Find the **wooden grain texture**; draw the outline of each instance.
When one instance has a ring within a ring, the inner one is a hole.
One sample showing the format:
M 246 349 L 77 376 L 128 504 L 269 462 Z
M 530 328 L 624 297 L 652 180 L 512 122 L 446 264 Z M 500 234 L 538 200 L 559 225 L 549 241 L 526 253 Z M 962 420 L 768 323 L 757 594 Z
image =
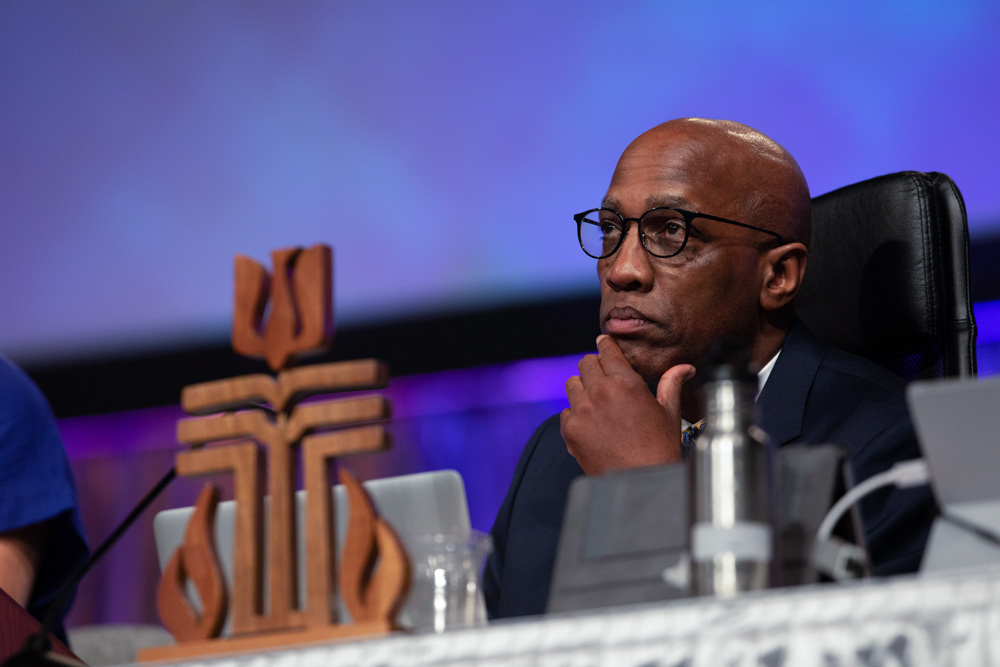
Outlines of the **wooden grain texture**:
M 333 295 L 332 248 L 327 245 L 319 244 L 302 251 L 299 255 L 292 274 L 294 301 L 297 307 L 298 323 L 299 329 L 297 333 L 296 351 L 311 352 L 329 348 L 333 341 L 335 331 L 333 317 Z
M 247 437 L 261 438 L 262 443 L 269 437 L 274 426 L 265 413 L 258 411 L 245 411 L 200 418 L 178 420 L 176 436 L 179 442 L 197 446 L 216 441 Z
M 27 639 L 41 629 L 41 624 L 0 588 L 0 662 L 4 661 L 11 656 L 23 649 Z M 52 652 L 79 661 L 77 657 L 60 641 L 52 636 Z
M 301 405 L 291 414 L 284 427 L 284 437 L 289 441 L 296 441 L 316 429 L 388 419 L 391 415 L 390 403 L 382 396 L 376 395 L 361 398 L 337 401 L 326 401 Z
M 390 623 L 383 621 L 370 622 L 345 625 L 333 625 L 320 628 L 311 628 L 287 632 L 277 632 L 245 637 L 234 637 L 170 646 L 153 647 L 139 650 L 137 660 L 143 663 L 158 661 L 177 662 L 205 656 L 220 657 L 224 655 L 254 653 L 291 646 L 305 646 L 310 644 L 363 639 L 373 639 L 385 636 L 396 630 Z
M 411 585 L 410 562 L 399 539 L 389 525 L 378 517 L 370 498 L 364 489 L 350 473 L 342 469 L 339 473 L 341 482 L 347 491 L 349 506 L 348 526 L 340 571 L 340 588 L 343 599 L 355 622 L 385 621 L 392 623 Z
M 262 503 L 263 495 L 260 482 L 259 449 L 255 443 L 243 443 L 222 447 L 183 451 L 177 455 L 176 465 L 179 476 L 192 476 L 228 472 L 233 472 L 236 503 L 234 537 L 234 571 L 230 610 L 234 634 L 254 631 L 257 626 L 257 620 L 263 612 L 262 595 Z
M 295 248 L 272 251 L 273 272 L 269 276 L 266 269 L 248 257 L 237 256 L 235 268 L 235 289 L 232 340 L 233 350 L 247 356 L 263 356 L 272 370 L 279 371 L 289 365 L 297 354 L 321 351 L 329 346 L 333 338 L 332 299 L 332 252 L 329 246 L 317 245 L 307 249 Z M 263 322 L 268 296 L 271 307 L 267 322 Z
M 384 419 L 390 415 L 389 403 L 383 396 L 368 396 L 363 398 L 300 405 L 287 420 L 281 413 L 273 423 L 262 411 L 249 411 L 178 421 L 178 440 L 194 445 L 240 437 L 250 437 L 267 447 L 269 458 L 269 485 L 271 500 L 267 542 L 269 609 L 267 616 L 256 615 L 250 625 L 255 630 L 274 630 L 292 628 L 306 624 L 300 611 L 298 597 L 294 499 L 295 483 L 295 458 L 300 439 L 316 428 Z M 311 463 L 303 463 L 307 476 Z
M 280 386 L 279 381 L 269 375 L 260 373 L 195 384 L 184 387 L 181 392 L 181 406 L 186 413 L 192 415 L 205 415 L 251 407 L 258 404 L 270 403 L 276 411 L 281 409 Z
M 298 610 L 298 589 L 296 524 L 295 519 L 295 485 L 297 443 L 289 442 L 276 432 L 264 441 L 268 446 L 269 469 L 270 513 L 267 539 L 269 607 L 268 614 L 258 619 L 257 630 L 278 630 L 304 625 L 301 614 Z
M 267 403 L 277 412 L 285 412 L 302 400 L 316 394 L 377 389 L 384 388 L 388 381 L 388 368 L 385 363 L 375 359 L 366 359 L 308 366 L 282 371 L 276 379 L 264 374 L 257 374 L 191 385 L 183 389 L 181 397 L 182 408 L 190 415 L 204 415 Z
M 340 481 L 344 486 L 349 504 L 348 523 L 344 547 L 341 556 L 339 579 L 341 596 L 352 618 L 356 621 L 370 620 L 365 599 L 365 590 L 375 563 L 376 553 L 375 528 L 375 512 L 370 498 L 353 476 L 342 468 L 339 472 Z
M 335 552 L 330 463 L 336 456 L 388 448 L 389 439 L 382 425 L 335 430 L 341 427 L 385 420 L 391 416 L 391 406 L 383 396 L 372 396 L 301 404 L 309 395 L 381 388 L 389 382 L 387 365 L 373 359 L 317 365 L 288 370 L 298 355 L 322 350 L 332 342 L 332 250 L 319 244 L 308 249 L 292 248 L 272 252 L 273 273 L 248 257 L 236 256 L 232 342 L 236 353 L 263 357 L 278 377 L 257 374 L 188 386 L 182 392 L 182 408 L 190 415 L 206 415 L 177 422 L 177 439 L 194 447 L 178 455 L 177 471 L 184 476 L 232 471 L 235 477 L 236 523 L 232 606 L 233 638 L 207 642 L 206 618 L 197 619 L 181 594 L 186 574 L 203 579 L 203 573 L 193 573 L 187 560 L 203 556 L 209 500 L 201 501 L 179 552 L 169 564 L 162 584 L 165 618 L 170 618 L 179 646 L 142 652 L 140 660 L 177 659 L 221 652 L 284 645 L 318 638 L 349 637 L 388 631 L 409 586 L 409 561 L 392 529 L 379 520 L 365 491 L 352 477 L 348 556 L 341 571 L 340 583 L 348 582 L 355 625 L 336 626 Z M 301 446 L 307 499 L 306 522 L 307 563 L 306 576 L 307 608 L 302 609 L 298 597 L 295 500 L 296 457 Z M 262 544 L 262 489 L 258 445 L 267 450 L 270 500 L 267 545 Z M 262 554 L 266 547 L 268 607 L 266 616 L 262 607 Z M 217 598 L 206 584 L 212 611 Z M 225 444 L 246 437 L 254 443 Z
M 263 326 L 264 350 L 264 359 L 271 369 L 276 372 L 288 365 L 296 351 L 296 332 L 299 322 L 297 304 L 293 295 L 290 277 L 290 260 L 297 257 L 301 251 L 297 248 L 272 251 L 272 268 L 270 284 L 270 312 Z M 301 304 L 307 308 L 308 304 Z M 302 351 L 309 349 L 303 347 Z
M 383 396 L 375 395 L 360 398 L 319 402 L 301 405 L 288 416 L 279 413 L 272 420 L 264 411 L 252 410 L 179 420 L 177 424 L 177 438 L 179 442 L 198 446 L 211 442 L 236 438 L 251 437 L 268 446 L 273 442 L 297 443 L 304 435 L 316 429 L 386 419 L 391 416 L 391 406 Z
M 372 620 L 385 620 L 394 624 L 397 615 L 406 599 L 412 584 L 412 566 L 402 542 L 389 523 L 379 517 L 375 523 L 376 532 L 375 536 L 379 561 L 377 568 L 373 574 L 365 593 L 365 603 Z
M 320 627 L 337 621 L 335 574 L 336 569 L 335 546 L 334 502 L 330 474 L 330 459 L 344 455 L 389 449 L 389 436 L 381 426 L 371 426 L 307 437 L 302 442 L 302 463 L 305 477 L 306 499 L 306 573 L 307 595 L 306 623 L 310 627 Z
M 248 412 L 198 420 L 203 428 L 200 434 L 210 440 L 221 430 L 225 437 L 251 436 L 268 450 L 270 509 L 267 544 L 269 609 L 265 616 L 261 604 L 262 581 L 261 534 L 263 493 L 258 478 L 260 471 L 257 445 L 230 445 L 189 451 L 178 454 L 178 473 L 184 475 L 217 472 L 239 466 L 235 488 L 237 521 L 234 539 L 233 634 L 290 628 L 304 625 L 297 608 L 296 544 L 294 529 L 295 444 L 284 441 L 279 429 L 272 426 L 260 412 Z M 182 458 L 202 455 L 207 463 L 193 473 L 181 463 Z
M 195 510 L 188 523 L 182 545 L 175 551 L 163 573 L 158 592 L 158 607 L 163 624 L 171 633 L 178 643 L 208 639 L 219 636 L 224 623 L 228 606 L 228 598 L 224 580 L 216 557 L 214 539 L 214 525 L 216 509 L 219 501 L 219 491 L 212 483 L 206 483 L 195 505 Z M 185 595 L 186 580 L 192 580 L 202 605 L 202 613 L 198 614 Z
M 261 357 L 265 354 L 264 338 L 261 334 L 263 318 L 270 293 L 270 276 L 266 268 L 251 258 L 241 255 L 236 255 L 235 259 L 233 324 L 231 343 L 234 351 L 244 356 Z

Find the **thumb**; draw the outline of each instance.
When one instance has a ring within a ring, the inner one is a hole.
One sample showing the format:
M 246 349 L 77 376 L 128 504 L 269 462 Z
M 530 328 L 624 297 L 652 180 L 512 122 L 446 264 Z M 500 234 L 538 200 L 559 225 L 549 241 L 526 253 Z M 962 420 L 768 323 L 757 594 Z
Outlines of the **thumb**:
M 694 366 L 689 364 L 679 364 L 667 370 L 661 377 L 657 386 L 656 399 L 668 413 L 680 415 L 680 400 L 682 387 L 684 382 L 694 377 L 696 370 Z

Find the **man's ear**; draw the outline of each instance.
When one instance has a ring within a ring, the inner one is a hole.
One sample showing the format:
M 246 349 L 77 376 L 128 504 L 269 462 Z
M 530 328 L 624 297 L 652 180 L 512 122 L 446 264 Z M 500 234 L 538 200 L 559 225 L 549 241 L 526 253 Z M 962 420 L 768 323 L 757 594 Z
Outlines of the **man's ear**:
M 764 310 L 773 311 L 783 308 L 791 302 L 801 286 L 805 271 L 808 257 L 808 250 L 805 245 L 796 242 L 783 245 L 766 252 L 761 257 L 764 278 L 761 289 L 760 304 Z

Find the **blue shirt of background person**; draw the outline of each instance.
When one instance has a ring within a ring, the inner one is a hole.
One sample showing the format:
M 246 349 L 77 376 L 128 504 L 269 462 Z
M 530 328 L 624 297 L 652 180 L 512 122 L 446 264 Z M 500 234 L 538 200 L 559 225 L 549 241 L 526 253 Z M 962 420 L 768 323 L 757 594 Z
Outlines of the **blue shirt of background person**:
M 86 560 L 88 553 L 70 467 L 53 414 L 45 398 L 26 374 L 0 354 L 0 587 L 41 621 L 59 589 L 75 569 Z M 61 618 L 54 633 L 65 641 Z M 72 604 L 72 595 L 62 611 L 63 617 Z

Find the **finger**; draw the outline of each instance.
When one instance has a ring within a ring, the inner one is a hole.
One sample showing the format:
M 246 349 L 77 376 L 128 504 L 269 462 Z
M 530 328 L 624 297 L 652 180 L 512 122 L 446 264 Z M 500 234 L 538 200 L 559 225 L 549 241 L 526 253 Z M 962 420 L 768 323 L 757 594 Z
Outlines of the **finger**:
M 598 355 L 597 356 L 605 375 L 620 374 L 636 374 L 622 353 L 620 348 L 616 342 L 608 335 L 602 335 L 597 338 Z
M 578 364 L 581 379 L 584 387 L 590 386 L 596 381 L 605 376 L 605 374 L 597 355 L 590 354 L 583 357 Z
M 679 364 L 669 369 L 663 374 L 658 382 L 656 396 L 658 402 L 672 415 L 680 416 L 680 405 L 681 391 L 684 383 L 695 375 L 696 370 L 694 366 L 689 364 Z
M 564 431 L 567 420 L 569 419 L 572 413 L 571 408 L 566 408 L 560 412 L 560 431 L 563 436 L 565 441 L 565 435 Z
M 567 426 L 572 414 L 572 410 L 569 408 L 565 408 L 560 414 L 560 433 L 567 447 L 567 451 L 575 458 L 574 450 L 575 442 L 567 434 Z
M 566 393 L 571 406 L 575 406 L 581 399 L 585 393 L 583 382 L 579 376 L 573 376 L 567 380 L 565 387 Z

